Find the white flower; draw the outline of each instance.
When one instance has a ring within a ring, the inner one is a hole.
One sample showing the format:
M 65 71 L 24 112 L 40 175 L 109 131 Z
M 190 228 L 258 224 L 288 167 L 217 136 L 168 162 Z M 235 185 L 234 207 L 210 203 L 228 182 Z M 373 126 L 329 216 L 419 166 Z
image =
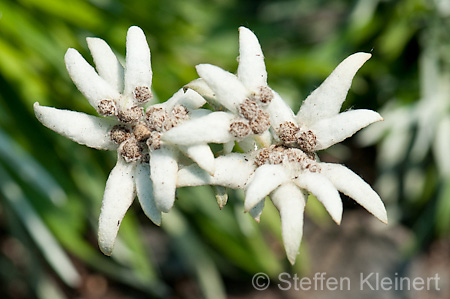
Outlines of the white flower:
M 304 102 L 296 116 L 276 92 L 266 110 L 270 116 L 273 138 L 277 143 L 261 149 L 241 154 L 231 154 L 216 158 L 216 170 L 213 177 L 193 164 L 179 170 L 177 186 L 194 186 L 208 184 L 245 189 L 245 210 L 258 220 L 264 206 L 264 198 L 269 194 L 281 217 L 283 240 L 289 261 L 293 264 L 297 255 L 302 235 L 303 221 L 303 214 L 308 192 L 312 193 L 325 207 L 335 222 L 339 224 L 341 220 L 343 207 L 338 191 L 348 195 L 383 222 L 387 222 L 386 210 L 381 200 L 372 188 L 357 175 L 342 165 L 317 162 L 315 153 L 349 137 L 362 128 L 383 118 L 377 113 L 369 110 L 356 110 L 339 113 L 354 76 L 357 71 L 371 55 L 364 53 L 357 53 L 344 60 L 322 84 Z M 213 90 L 226 90 L 228 85 L 214 86 Z M 246 65 L 241 54 L 240 63 Z
M 264 199 L 268 194 L 281 214 L 283 240 L 289 261 L 294 264 L 302 236 L 304 210 L 308 193 L 312 193 L 322 202 L 334 221 L 340 223 L 343 209 L 338 190 L 352 198 L 382 221 L 388 222 L 383 202 L 367 183 L 344 166 L 319 162 L 315 153 L 349 137 L 362 128 L 383 118 L 377 113 L 369 110 L 356 110 L 339 113 L 354 75 L 371 54 L 357 53 L 344 60 L 326 80 L 304 102 L 296 116 L 279 95 L 268 87 L 263 54 L 256 36 L 248 29 L 240 27 L 239 51 L 240 55 L 237 76 L 212 65 L 203 64 L 196 67 L 201 79 L 192 82 L 181 89 L 166 103 L 150 105 L 152 75 L 149 50 L 144 33 L 137 27 L 130 27 L 127 36 L 125 69 L 103 40 L 91 38 L 87 40 L 97 71 L 85 61 L 75 49 L 68 49 L 65 58 L 67 69 L 73 81 L 101 117 L 92 116 L 82 113 L 34 105 L 36 116 L 47 127 L 79 143 L 98 149 L 117 150 L 118 160 L 107 181 L 99 221 L 99 246 L 105 254 L 110 255 L 123 217 L 137 194 L 144 212 L 158 226 L 161 221 L 161 212 L 168 212 L 174 204 L 176 186 L 216 185 L 245 190 L 245 208 L 258 222 L 264 206 Z M 208 143 L 224 143 L 224 155 L 214 158 Z M 205 102 L 204 97 L 213 105 L 222 106 L 226 111 L 213 111 L 199 109 Z M 194 163 L 179 169 L 180 152 L 191 158 Z M 230 153 L 236 140 L 245 153 Z M 225 196 L 221 193 L 219 203 L 225 205 Z
M 158 226 L 161 222 L 161 212 L 168 212 L 174 204 L 179 150 L 186 154 L 206 170 L 213 168 L 214 158 L 210 149 L 206 144 L 176 147 L 164 144 L 161 140 L 161 135 L 191 117 L 199 117 L 188 112 L 201 106 L 205 103 L 203 98 L 192 90 L 180 90 L 170 99 L 162 104 L 157 104 L 144 109 L 144 105 L 152 98 L 151 88 L 152 74 L 150 59 L 150 51 L 144 34 L 140 28 L 134 26 L 128 29 L 126 47 L 126 63 L 124 69 L 110 48 L 102 39 L 88 38 L 87 42 L 95 62 L 97 71 L 74 49 L 69 49 L 65 56 L 67 69 L 74 83 L 102 117 L 93 116 L 82 113 L 41 106 L 35 102 L 34 107 L 36 116 L 44 125 L 80 144 L 103 150 L 118 150 L 118 162 L 107 179 L 99 220 L 98 236 L 100 249 L 107 255 L 111 254 L 121 221 L 137 194 L 143 211 Z M 202 115 L 201 111 L 195 113 Z
M 255 138 L 259 145 L 270 145 L 270 135 L 268 131 L 270 124 L 269 114 L 266 112 L 266 108 L 273 99 L 274 94 L 267 84 L 267 74 L 262 51 L 256 36 L 247 28 L 239 27 L 239 64 L 236 76 L 216 66 L 208 64 L 200 64 L 196 68 L 201 79 L 192 82 L 185 86 L 197 91 L 213 104 L 225 108 L 227 112 L 214 112 L 194 121 L 187 122 L 164 135 L 163 140 L 174 143 L 186 145 L 200 143 L 230 143 L 234 145 L 235 140 L 240 141 L 247 140 L 240 145 L 245 148 L 254 148 Z M 211 129 L 205 132 L 205 127 Z

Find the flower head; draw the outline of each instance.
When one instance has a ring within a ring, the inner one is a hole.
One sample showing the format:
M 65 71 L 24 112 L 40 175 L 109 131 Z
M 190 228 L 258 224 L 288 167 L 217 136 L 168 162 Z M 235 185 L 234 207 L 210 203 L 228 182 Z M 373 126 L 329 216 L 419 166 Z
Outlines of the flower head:
M 280 212 L 283 238 L 288 258 L 294 264 L 302 236 L 304 208 L 309 191 L 319 199 L 336 223 L 340 223 L 343 209 L 339 192 L 348 195 L 382 221 L 387 222 L 386 211 L 381 200 L 368 184 L 346 167 L 337 164 L 321 163 L 315 153 L 343 140 L 368 125 L 383 118 L 372 110 L 355 110 L 339 113 L 356 71 L 371 57 L 366 53 L 356 53 L 344 60 L 323 83 L 304 102 L 296 115 L 280 96 L 268 86 L 263 54 L 256 36 L 243 26 L 239 30 L 239 65 L 236 75 L 209 64 L 197 65 L 197 72 L 201 78 L 186 85 L 164 103 L 152 105 L 150 51 L 141 28 L 131 26 L 127 35 L 126 67 L 122 66 L 107 44 L 102 39 L 88 38 L 87 42 L 96 65 L 96 71 L 75 49 L 69 49 L 65 56 L 67 69 L 74 83 L 101 117 L 41 106 L 36 102 L 34 107 L 37 118 L 47 127 L 81 144 L 98 149 L 117 151 L 117 163 L 108 177 L 100 213 L 98 238 L 101 250 L 107 255 L 111 254 L 121 222 L 136 194 L 146 215 L 158 226 L 161 222 L 161 212 L 168 212 L 174 204 L 176 186 L 216 185 L 246 190 L 244 207 L 258 222 L 264 207 L 264 199 L 268 194 Z M 224 151 L 215 159 L 208 143 L 224 143 Z M 206 100 L 224 112 L 199 109 Z M 230 153 L 236 141 L 244 153 Z M 226 203 L 225 195 L 219 194 L 219 203 L 221 207 Z M 191 159 L 180 162 L 181 153 Z
M 164 103 L 146 107 L 153 96 L 151 91 L 152 75 L 150 60 L 150 51 L 144 34 L 140 28 L 134 26 L 128 29 L 126 47 L 126 65 L 122 66 L 106 42 L 97 38 L 88 38 L 87 41 L 96 65 L 96 71 L 75 49 L 69 49 L 64 57 L 68 72 L 76 86 L 85 96 L 101 117 L 70 111 L 41 106 L 35 102 L 34 108 L 37 118 L 46 126 L 78 143 L 98 149 L 118 151 L 117 163 L 111 172 L 107 180 L 100 214 L 98 235 L 100 248 L 107 255 L 111 254 L 121 221 L 137 194 L 145 214 L 158 226 L 161 222 L 161 212 L 168 212 L 172 206 L 175 198 L 176 179 L 178 168 L 178 158 L 180 150 L 209 171 L 214 160 L 211 150 L 205 145 L 198 145 L 174 147 L 161 141 L 161 136 L 191 117 L 190 111 L 204 105 L 204 99 L 192 90 L 180 90 L 170 99 Z
M 303 214 L 308 193 L 312 193 L 325 207 L 334 221 L 340 224 L 343 209 L 339 191 L 352 198 L 383 222 L 387 222 L 386 212 L 382 201 L 372 188 L 357 175 L 347 168 L 338 164 L 323 163 L 318 161 L 315 152 L 324 149 L 349 137 L 359 130 L 374 122 L 382 120 L 379 114 L 370 110 L 355 110 L 339 113 L 355 73 L 371 55 L 366 53 L 356 53 L 344 60 L 333 72 L 305 101 L 296 115 L 277 93 L 273 91 L 271 99 L 264 108 L 270 119 L 272 144 L 258 149 L 252 149 L 243 154 L 230 154 L 216 158 L 216 171 L 213 177 L 194 165 L 179 170 L 178 186 L 192 186 L 205 184 L 220 185 L 232 188 L 240 188 L 245 190 L 245 210 L 258 220 L 264 206 L 264 199 L 268 194 L 280 212 L 284 244 L 290 262 L 294 264 L 302 236 Z M 206 67 L 200 66 L 200 75 L 217 94 L 217 99 L 231 111 L 242 113 L 238 108 L 240 104 L 245 102 L 245 91 L 238 92 L 236 78 L 232 75 L 211 66 Z M 262 54 L 246 56 L 241 54 L 239 62 L 247 72 L 238 72 L 238 76 L 250 73 L 253 65 L 255 70 L 261 70 Z M 255 81 L 247 80 L 255 86 L 262 86 L 258 72 L 254 72 Z M 222 80 L 209 78 L 205 69 L 216 77 L 222 74 Z M 219 91 L 233 93 L 233 97 L 221 97 Z M 268 89 L 264 75 L 264 85 Z M 181 130 L 184 125 L 176 129 Z

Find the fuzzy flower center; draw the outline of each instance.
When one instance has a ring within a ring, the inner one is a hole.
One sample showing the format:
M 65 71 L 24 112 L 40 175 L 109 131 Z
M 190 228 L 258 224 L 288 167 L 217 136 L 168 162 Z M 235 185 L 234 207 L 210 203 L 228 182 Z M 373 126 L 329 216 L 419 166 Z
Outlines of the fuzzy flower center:
M 300 149 L 296 148 L 287 147 L 283 145 L 271 145 L 270 147 L 262 149 L 257 153 L 255 161 L 255 165 L 259 167 L 265 164 L 271 164 L 273 165 L 282 164 L 296 173 L 299 169 L 301 171 L 306 170 L 312 172 L 320 172 L 321 170 L 319 164 L 316 162 L 314 153 L 305 152 Z
M 251 134 L 260 134 L 264 132 L 269 129 L 270 125 L 269 114 L 262 109 L 261 109 L 259 104 L 253 99 L 248 98 L 243 101 L 239 106 L 239 113 L 240 117 L 235 120 L 230 124 L 230 128 L 229 130 L 232 135 L 238 138 L 243 138 Z
M 117 116 L 119 120 L 123 123 L 133 124 L 134 123 L 138 121 L 142 118 L 144 114 L 144 110 L 142 107 L 136 106 L 132 106 L 132 107 L 119 110 Z
M 148 162 L 149 152 L 161 148 L 161 134 L 180 124 L 185 120 L 189 118 L 187 109 L 181 105 L 176 105 L 169 111 L 162 107 L 150 107 L 144 116 L 143 108 L 136 106 L 121 111 L 116 115 L 122 123 L 113 127 L 110 132 L 110 139 L 117 144 L 119 144 L 119 152 L 127 162 L 141 161 L 142 163 Z
M 148 102 L 149 101 L 153 98 L 153 95 L 150 90 L 149 87 L 145 86 L 137 86 L 133 92 L 133 96 L 139 104 L 143 104 Z
M 252 92 L 250 98 L 264 105 L 265 105 L 269 104 L 272 100 L 274 96 L 272 91 L 269 87 L 265 86 L 261 86 L 257 88 L 256 92 Z
M 169 111 L 162 107 L 155 107 L 153 106 L 149 108 L 145 115 L 145 119 L 146 127 L 149 135 L 146 140 L 148 147 L 151 150 L 159 149 L 161 145 L 161 134 L 180 124 L 189 118 L 188 114 L 188 110 L 184 106 L 180 105 L 176 105 Z
M 314 150 L 317 144 L 317 139 L 314 133 L 310 130 L 303 130 L 294 123 L 287 121 L 282 123 L 276 131 L 276 132 L 282 143 L 278 145 L 271 145 L 270 147 L 262 149 L 257 153 L 255 161 L 256 166 L 261 166 L 265 164 L 283 164 L 288 169 L 292 170 L 293 175 L 299 171 L 307 170 L 311 172 L 320 172 L 321 169 L 315 158 Z
M 116 105 L 114 101 L 113 100 L 105 99 L 100 101 L 97 108 L 97 113 L 98 111 L 99 115 L 107 117 L 116 115 L 117 111 Z
M 286 147 L 298 148 L 305 152 L 313 152 L 317 144 L 317 139 L 315 134 L 310 130 L 304 130 L 300 128 L 295 124 L 291 122 L 287 121 L 282 123 L 276 131 L 278 136 Z

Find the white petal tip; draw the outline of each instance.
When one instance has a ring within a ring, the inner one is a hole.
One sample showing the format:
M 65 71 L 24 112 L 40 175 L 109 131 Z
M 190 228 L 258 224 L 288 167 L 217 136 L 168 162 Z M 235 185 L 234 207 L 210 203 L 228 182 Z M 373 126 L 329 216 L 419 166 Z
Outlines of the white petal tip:
M 254 46 L 253 50 L 257 50 L 258 52 L 262 52 L 261 51 L 258 40 L 254 32 L 249 29 L 245 27 L 241 26 L 240 28 L 239 26 L 239 35 L 241 47 L 243 42 L 246 43 L 247 41 L 247 45 L 256 46 L 258 46 L 255 48 Z
M 104 254 L 107 256 L 111 256 L 113 251 L 115 240 L 107 240 L 99 234 L 98 240 L 99 248 L 103 254 Z
M 238 29 L 239 33 L 246 32 L 244 31 L 251 32 L 251 30 L 243 26 L 240 26 Z
M 186 146 L 179 146 L 179 149 L 183 152 L 196 163 L 197 163 L 199 167 L 206 171 L 209 175 L 214 176 L 215 170 L 215 164 L 214 155 L 210 148 L 207 144 L 196 144 L 198 145 Z
M 387 213 L 383 206 L 382 208 L 378 208 L 378 210 L 376 210 L 365 207 L 367 211 L 377 218 L 379 221 L 385 224 L 388 224 L 388 220 Z
M 380 199 L 380 206 L 376 210 L 374 209 L 366 208 L 369 212 L 375 216 L 378 220 L 385 224 L 388 224 L 388 218 L 386 210 Z
M 374 112 L 376 113 L 376 117 L 375 115 L 374 118 L 373 122 L 384 121 L 383 117 L 379 114 L 380 113 Z
M 66 52 L 64 56 L 65 62 L 67 63 L 72 60 L 75 56 L 77 56 L 81 55 L 77 50 L 73 48 L 69 48 Z
M 205 72 L 206 72 L 212 69 L 214 69 L 214 66 L 210 64 L 200 64 L 195 66 L 197 72 L 201 77 L 204 71 Z
M 129 27 L 129 28 L 127 32 L 127 36 L 129 34 L 140 34 L 144 35 L 144 33 L 142 29 L 140 27 L 136 26 L 133 26 Z
M 33 105 L 33 109 L 36 117 L 40 122 L 42 118 L 42 109 L 39 103 L 37 102 L 36 101 Z
M 336 212 L 330 213 L 330 212 L 329 210 L 330 215 L 334 222 L 338 225 L 340 225 L 342 220 L 342 211 L 339 213 L 334 213 Z
M 87 36 L 86 41 L 91 52 L 92 53 L 93 46 L 94 47 L 104 45 L 106 44 L 107 45 L 105 41 L 100 38 L 92 37 L 88 37 Z
M 295 255 L 288 255 L 287 257 L 289 261 L 292 266 L 295 264 L 296 258 L 298 254 L 297 252 Z
M 374 216 L 381 221 L 383 223 L 387 225 L 388 223 L 388 218 L 386 212 L 384 215 Z
M 227 74 L 228 72 L 224 70 L 217 66 L 210 64 L 200 64 L 196 66 L 195 65 L 196 70 L 200 77 L 207 81 L 207 84 L 210 85 L 211 77 L 212 76 L 219 74 L 219 75 L 224 73 Z
M 111 256 L 112 255 L 112 251 L 113 249 L 109 247 L 106 247 L 100 246 L 100 249 L 103 254 L 107 256 Z
M 372 57 L 372 54 L 370 53 L 362 52 L 358 52 L 356 53 L 355 53 L 349 56 L 348 58 L 352 57 L 352 59 L 357 57 L 361 59 L 362 63 L 366 62 L 366 61 Z
M 343 211 L 337 211 L 329 209 L 327 209 L 328 212 L 334 222 L 338 225 L 340 225 L 342 220 L 342 215 Z

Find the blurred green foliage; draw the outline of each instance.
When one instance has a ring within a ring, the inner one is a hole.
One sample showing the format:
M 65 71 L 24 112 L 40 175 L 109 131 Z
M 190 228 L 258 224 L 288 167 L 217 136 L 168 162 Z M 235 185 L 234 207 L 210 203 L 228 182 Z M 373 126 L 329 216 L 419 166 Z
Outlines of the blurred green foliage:
M 212 63 L 231 71 L 235 71 L 238 45 L 237 28 L 242 25 L 252 29 L 259 38 L 265 54 L 270 83 L 296 110 L 304 99 L 346 56 L 358 51 L 373 52 L 373 57 L 356 76 L 344 108 L 364 108 L 378 110 L 392 100 L 400 107 L 416 104 L 421 94 L 419 58 L 426 49 L 441 46 L 440 53 L 449 61 L 448 14 L 438 14 L 437 2 L 422 0 L 298 1 L 214 0 L 164 1 L 148 0 L 1 0 L 0 6 L 0 296 L 19 298 L 61 298 L 90 294 L 165 297 L 170 293 L 183 294 L 182 281 L 195 280 L 198 287 L 193 293 L 210 298 L 222 298 L 229 289 L 224 280 L 231 284 L 245 281 L 250 287 L 250 277 L 257 272 L 264 272 L 274 277 L 289 268 L 281 243 L 279 215 L 268 201 L 259 225 L 242 212 L 242 193 L 232 191 L 227 205 L 220 211 L 215 201 L 213 190 L 208 187 L 179 189 L 174 211 L 166 215 L 161 228 L 155 227 L 138 208 L 132 208 L 123 221 L 114 255 L 110 258 L 103 256 L 97 248 L 96 233 L 97 221 L 106 178 L 114 163 L 113 155 L 76 144 L 43 127 L 34 117 L 32 105 L 36 100 L 45 105 L 95 114 L 94 110 L 76 89 L 66 72 L 63 57 L 68 47 L 76 48 L 91 62 L 85 38 L 90 36 L 101 37 L 120 55 L 124 56 L 126 31 L 131 24 L 141 27 L 146 34 L 152 52 L 153 88 L 159 100 L 164 101 L 185 84 L 197 77 L 194 66 L 200 63 Z M 449 233 L 448 221 L 450 217 L 449 180 L 437 174 L 435 162 L 428 153 L 419 166 L 419 175 L 427 180 L 415 206 L 402 198 L 388 199 L 388 209 L 397 211 L 396 221 L 404 223 L 415 229 L 420 241 L 435 227 L 440 227 L 441 235 Z M 361 173 L 372 183 L 376 176 L 373 150 L 366 150 L 364 160 L 355 163 L 338 148 L 325 154 Z M 393 171 L 402 187 L 408 156 L 404 154 L 388 169 L 380 167 L 380 174 Z M 307 213 L 320 224 L 326 222 L 323 209 L 312 200 L 308 203 Z M 305 271 L 307 256 L 300 259 L 291 271 Z M 430 34 L 440 26 L 444 29 L 435 35 Z M 355 148 L 351 138 L 344 145 Z M 413 125 L 406 133 L 415 134 Z

